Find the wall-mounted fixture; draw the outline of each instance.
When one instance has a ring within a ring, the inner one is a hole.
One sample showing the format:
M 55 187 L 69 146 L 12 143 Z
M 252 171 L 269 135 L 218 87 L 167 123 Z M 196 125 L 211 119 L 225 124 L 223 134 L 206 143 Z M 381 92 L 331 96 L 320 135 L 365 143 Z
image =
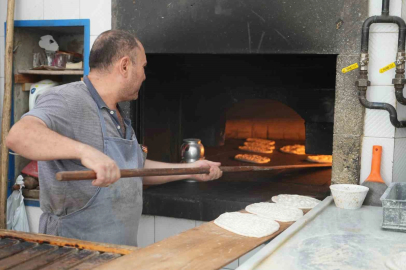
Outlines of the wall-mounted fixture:
M 358 96 L 361 103 L 365 108 L 389 111 L 391 124 L 397 128 L 406 128 L 406 121 L 399 121 L 398 118 L 396 109 L 391 104 L 378 102 L 371 102 L 367 100 L 366 95 L 367 87 L 371 85 L 368 79 L 368 68 L 369 56 L 368 52 L 369 34 L 370 26 L 374 23 L 396 23 L 399 27 L 398 44 L 398 48 L 396 60 L 396 74 L 392 82 L 394 84 L 396 97 L 397 101 L 403 105 L 406 105 L 406 99 L 403 95 L 403 89 L 406 82 L 405 75 L 405 49 L 406 23 L 402 18 L 395 16 L 389 16 L 389 10 L 390 0 L 383 0 L 382 5 L 382 12 L 381 16 L 374 16 L 370 17 L 364 21 L 362 29 L 360 64 L 360 72 L 357 80 L 355 84 L 358 88 Z

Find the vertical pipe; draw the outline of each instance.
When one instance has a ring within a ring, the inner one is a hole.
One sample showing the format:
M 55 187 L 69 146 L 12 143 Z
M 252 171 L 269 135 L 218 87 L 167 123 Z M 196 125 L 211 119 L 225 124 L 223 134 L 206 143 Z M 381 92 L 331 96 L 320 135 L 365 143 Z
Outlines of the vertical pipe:
M 5 50 L 5 80 L 3 104 L 2 126 L 1 135 L 1 143 L 0 184 L 0 229 L 6 229 L 6 203 L 7 197 L 8 175 L 8 149 L 6 146 L 5 140 L 10 128 L 11 106 L 12 73 L 13 48 L 14 28 L 14 14 L 15 0 L 8 0 L 7 11 L 6 45 Z
M 389 14 L 389 10 L 390 0 L 383 0 L 382 5 L 382 16 L 388 16 Z

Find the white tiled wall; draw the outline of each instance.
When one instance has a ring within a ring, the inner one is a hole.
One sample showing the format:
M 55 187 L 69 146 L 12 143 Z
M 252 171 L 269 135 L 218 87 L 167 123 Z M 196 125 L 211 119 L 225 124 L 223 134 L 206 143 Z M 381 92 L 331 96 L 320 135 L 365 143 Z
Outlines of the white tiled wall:
M 180 219 L 167 217 L 155 216 L 155 242 L 158 242 L 166 238 L 173 236 L 190 229 L 195 228 L 196 224 L 194 220 Z
M 27 206 L 26 207 L 26 211 L 29 224 L 30 232 L 34 233 L 38 233 L 39 223 L 39 219 L 41 215 L 43 212 L 39 207 Z
M 138 233 L 138 246 L 142 248 L 152 244 L 155 242 L 155 217 L 153 216 L 146 215 L 142 215 L 139 226 Z
M 401 150 L 406 139 L 406 129 L 395 129 L 390 122 L 389 117 L 389 113 L 385 111 L 371 110 L 367 109 L 365 112 L 364 127 L 364 135 L 362 148 L 360 181 L 361 183 L 367 178 L 371 171 L 372 145 L 381 145 L 383 148 L 381 170 L 382 179 L 388 184 L 394 181 L 399 181 L 400 175 L 404 171 L 403 167 L 406 167 L 406 156 Z M 397 109 L 399 121 L 406 119 L 406 107 L 396 102 L 395 94 L 392 80 L 395 75 L 395 69 L 380 74 L 378 70 L 395 61 L 397 50 L 398 26 L 394 24 L 378 24 L 371 27 L 369 43 L 369 79 L 372 85 L 368 89 L 367 96 L 368 100 L 378 102 L 384 102 L 392 105 Z M 390 3 L 390 15 L 397 16 L 402 16 L 405 20 L 406 10 L 406 0 L 392 0 Z M 369 0 L 369 16 L 377 15 L 381 15 L 382 4 L 382 0 Z
M 44 1 L 42 0 L 16 0 L 15 3 L 15 12 L 14 16 L 15 20 L 43 20 L 44 18 L 43 13 L 44 15 Z
M 406 138 L 397 138 L 395 140 L 394 155 L 394 159 L 393 178 L 393 182 L 406 182 Z
M 80 0 L 43 0 L 44 2 L 44 20 L 66 19 L 79 19 L 80 9 Z
M 369 16 L 380 15 L 381 15 L 382 5 L 382 0 L 369 0 L 369 4 L 368 9 L 369 7 L 368 13 L 369 11 Z M 397 16 L 401 16 L 402 0 L 391 0 L 390 3 L 390 11 L 389 9 L 390 15 Z
M 111 29 L 111 0 L 80 0 L 80 13 L 79 15 L 81 19 L 90 19 L 91 21 L 90 31 L 92 36 L 96 36 L 107 30 Z M 52 0 L 50 1 L 56 1 Z

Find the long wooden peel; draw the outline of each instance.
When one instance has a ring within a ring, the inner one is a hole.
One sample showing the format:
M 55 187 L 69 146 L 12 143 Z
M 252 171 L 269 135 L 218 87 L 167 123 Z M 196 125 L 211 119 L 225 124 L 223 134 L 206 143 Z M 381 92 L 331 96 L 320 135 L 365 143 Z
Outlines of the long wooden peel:
M 121 178 L 135 177 L 152 176 L 184 175 L 195 174 L 209 174 L 209 168 L 200 167 L 202 168 L 173 168 L 151 169 L 128 169 L 120 170 L 121 174 Z M 292 169 L 317 168 L 320 167 L 331 167 L 331 163 L 324 164 L 295 165 L 269 166 L 221 166 L 220 169 L 223 173 L 230 172 L 242 172 L 265 171 Z M 65 171 L 63 172 L 58 172 L 56 175 L 56 179 L 60 181 L 85 180 L 92 180 L 97 178 L 95 171 Z
M 4 72 L 5 76 L 4 80 L 5 84 L 4 88 L 3 103 L 2 123 L 0 143 L 1 141 L 0 153 L 1 151 L 0 160 L 0 229 L 6 229 L 6 206 L 7 194 L 8 176 L 9 154 L 8 149 L 5 142 L 10 128 L 12 93 L 12 73 L 14 31 L 14 20 L 15 0 L 8 0 L 7 9 L 7 24 L 6 35 L 5 58 L 5 67 Z M 1 24 L 0 27 L 4 27 Z M 1 39 L 0 42 L 4 42 Z

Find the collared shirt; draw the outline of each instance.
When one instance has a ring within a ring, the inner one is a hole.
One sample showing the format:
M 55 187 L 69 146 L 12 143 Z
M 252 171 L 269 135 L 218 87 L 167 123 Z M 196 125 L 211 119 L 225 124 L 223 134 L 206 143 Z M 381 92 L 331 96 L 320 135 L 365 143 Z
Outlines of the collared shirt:
M 84 82 L 75 82 L 62 85 L 56 87 L 39 96 L 33 109 L 23 116 L 31 116 L 39 118 L 46 124 L 48 128 L 64 136 L 92 147 L 102 152 L 104 151 L 104 143 L 98 111 L 102 107 L 102 114 L 105 120 L 107 135 L 110 137 L 123 138 L 122 132 L 118 129 L 119 123 L 117 116 L 112 114 L 95 89 L 89 89 Z M 49 161 L 39 161 L 40 199 L 41 209 L 45 212 L 61 216 L 72 213 L 82 208 L 94 195 L 98 188 L 92 185 L 92 181 L 55 181 L 55 174 L 60 171 L 71 171 L 88 170 L 82 165 L 80 160 L 51 160 Z M 135 136 L 128 120 L 124 120 L 127 128 L 126 137 L 134 138 Z M 94 94 L 96 98 L 92 98 Z
M 115 124 L 120 135 L 124 138 L 129 140 L 132 136 L 131 122 L 130 119 L 123 118 L 123 114 L 119 104 L 117 104 L 117 108 L 123 120 L 125 127 L 126 133 L 125 137 L 124 137 L 121 125 L 119 119 L 117 115 L 117 111 L 109 108 L 105 103 L 91 82 L 88 78 L 89 77 L 85 75 L 84 80 L 88 86 L 89 85 L 88 89 L 91 95 L 95 101 L 98 107 L 107 111 Z

